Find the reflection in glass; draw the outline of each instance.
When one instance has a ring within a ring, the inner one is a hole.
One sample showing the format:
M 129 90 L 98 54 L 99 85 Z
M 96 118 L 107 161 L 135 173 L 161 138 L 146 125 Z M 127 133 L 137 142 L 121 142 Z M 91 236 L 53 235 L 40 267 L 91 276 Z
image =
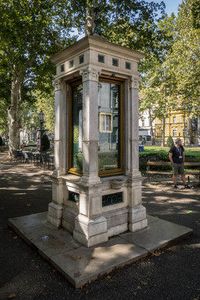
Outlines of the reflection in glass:
M 111 134 L 112 130 L 112 114 L 110 113 L 99 113 L 99 132 L 104 133 L 102 132 L 106 133 L 110 132 Z
M 116 84 L 105 82 L 101 82 L 99 85 L 98 103 L 99 119 L 99 134 L 98 153 L 98 157 L 99 169 L 100 173 L 104 173 L 115 170 L 120 168 L 120 137 L 119 139 L 120 131 L 120 84 Z M 83 99 L 82 84 L 78 84 L 72 88 L 72 168 L 81 173 L 83 164 L 82 143 L 83 117 Z
M 120 168 L 120 161 L 119 154 L 120 156 L 119 141 L 120 141 L 119 137 L 120 129 L 119 131 L 120 113 L 119 101 L 120 97 L 120 84 L 114 84 L 110 83 L 102 82 L 99 87 L 99 146 L 99 150 L 98 154 L 99 158 L 99 171 L 104 172 L 115 169 Z
M 71 166 L 79 171 L 82 171 L 82 84 L 76 86 L 74 86 L 72 90 L 72 160 L 73 166 Z

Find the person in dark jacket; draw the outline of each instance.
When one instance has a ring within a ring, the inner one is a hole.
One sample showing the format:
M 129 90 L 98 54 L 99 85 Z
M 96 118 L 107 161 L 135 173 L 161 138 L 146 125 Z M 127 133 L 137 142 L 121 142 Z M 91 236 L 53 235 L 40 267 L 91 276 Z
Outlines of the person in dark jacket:
M 184 171 L 185 152 L 184 148 L 182 144 L 182 140 L 179 138 L 175 140 L 175 145 L 172 146 L 169 152 L 169 160 L 171 161 L 173 169 L 173 176 L 174 188 L 177 188 L 177 179 L 178 175 L 180 175 L 186 189 L 190 187 L 186 184 L 185 172 Z

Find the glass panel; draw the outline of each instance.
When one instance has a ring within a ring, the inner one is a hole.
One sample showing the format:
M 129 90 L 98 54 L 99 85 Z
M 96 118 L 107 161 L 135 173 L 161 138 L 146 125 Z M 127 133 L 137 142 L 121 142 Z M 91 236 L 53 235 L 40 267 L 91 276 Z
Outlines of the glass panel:
M 73 86 L 72 93 L 72 167 L 78 169 L 76 170 L 82 171 L 82 162 L 83 158 L 82 153 L 82 84 L 81 84 L 74 87 Z
M 115 169 L 120 168 L 120 148 L 119 143 L 120 141 L 119 136 L 120 132 L 119 128 L 120 120 L 120 110 L 119 106 L 120 92 L 120 84 L 115 84 L 103 82 L 99 84 L 99 100 L 98 98 L 99 104 L 99 150 L 98 154 L 99 158 L 99 171 L 104 172 Z
M 99 85 L 98 103 L 99 119 L 99 142 L 98 147 L 99 169 L 101 173 L 110 171 L 120 168 L 120 126 L 119 128 L 120 122 L 120 84 L 116 84 L 104 82 L 101 82 Z M 83 158 L 82 147 L 82 137 L 83 115 L 82 111 L 83 107 L 82 99 L 83 95 L 82 88 L 82 84 L 78 84 L 72 88 L 72 168 L 73 168 L 80 172 L 82 171 Z

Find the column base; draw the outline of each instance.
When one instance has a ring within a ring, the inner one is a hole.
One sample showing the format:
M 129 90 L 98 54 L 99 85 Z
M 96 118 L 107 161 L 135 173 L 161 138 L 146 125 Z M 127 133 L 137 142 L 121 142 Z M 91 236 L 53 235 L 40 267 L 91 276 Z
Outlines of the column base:
M 59 204 L 53 203 L 55 202 L 50 202 L 48 206 L 48 213 L 47 218 L 48 222 L 49 222 L 53 225 L 57 227 L 57 228 L 61 226 L 62 218 L 63 206 Z
M 108 239 L 107 220 L 103 217 L 102 216 L 95 219 L 90 219 L 87 217 L 83 215 L 79 215 L 76 217 L 75 224 L 75 228 L 73 232 L 73 236 L 77 241 L 86 246 L 89 247 L 96 245 L 100 243 L 108 241 Z
M 143 205 L 139 205 L 133 208 L 129 208 L 129 229 L 132 233 L 133 232 L 146 228 L 148 225 L 146 214 L 146 209 Z

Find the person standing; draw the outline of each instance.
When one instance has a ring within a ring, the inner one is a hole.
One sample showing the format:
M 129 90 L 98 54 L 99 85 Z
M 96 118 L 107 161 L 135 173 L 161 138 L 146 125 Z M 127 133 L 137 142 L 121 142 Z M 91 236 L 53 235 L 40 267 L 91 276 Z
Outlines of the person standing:
M 182 144 L 182 140 L 179 138 L 175 140 L 175 145 L 173 145 L 169 151 L 169 159 L 172 164 L 173 170 L 173 177 L 174 188 L 177 188 L 177 179 L 178 175 L 180 175 L 183 183 L 184 183 L 185 188 L 189 188 L 189 187 L 186 183 L 186 181 L 184 169 L 185 153 L 184 148 Z

